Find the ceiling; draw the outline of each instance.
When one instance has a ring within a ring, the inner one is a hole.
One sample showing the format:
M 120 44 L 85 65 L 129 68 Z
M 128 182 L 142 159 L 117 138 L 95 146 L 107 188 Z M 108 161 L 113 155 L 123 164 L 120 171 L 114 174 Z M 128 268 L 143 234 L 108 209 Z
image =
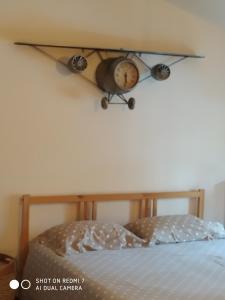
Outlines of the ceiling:
M 205 19 L 211 22 L 219 24 L 225 26 L 225 1 L 223 0 L 165 0 L 168 2 L 178 7 L 188 11 Z

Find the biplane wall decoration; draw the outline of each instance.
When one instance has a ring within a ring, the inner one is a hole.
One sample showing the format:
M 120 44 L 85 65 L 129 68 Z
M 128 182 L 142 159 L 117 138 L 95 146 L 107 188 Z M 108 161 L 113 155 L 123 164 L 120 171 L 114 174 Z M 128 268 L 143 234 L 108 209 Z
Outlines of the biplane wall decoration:
M 135 100 L 133 97 L 127 98 L 124 95 L 130 92 L 140 83 L 152 77 L 154 80 L 161 81 L 168 79 L 171 73 L 171 66 L 172 66 L 188 58 L 204 58 L 204 56 L 200 55 L 177 53 L 163 52 L 122 49 L 99 48 L 75 46 L 53 45 L 19 42 L 15 42 L 16 45 L 30 46 L 36 49 L 48 48 L 56 48 L 73 49 L 79 52 L 69 57 L 64 65 L 72 72 L 77 74 L 81 74 L 89 67 L 89 61 L 93 55 L 98 55 L 99 61 L 95 69 L 95 79 L 93 82 L 97 87 L 103 91 L 105 95 L 101 100 L 101 105 L 103 109 L 107 109 L 109 104 L 126 104 L 130 109 L 134 109 L 135 105 Z M 169 63 L 158 62 L 151 66 L 149 64 L 145 58 L 146 56 L 169 57 L 174 59 Z M 116 97 L 120 99 L 120 102 L 114 100 Z

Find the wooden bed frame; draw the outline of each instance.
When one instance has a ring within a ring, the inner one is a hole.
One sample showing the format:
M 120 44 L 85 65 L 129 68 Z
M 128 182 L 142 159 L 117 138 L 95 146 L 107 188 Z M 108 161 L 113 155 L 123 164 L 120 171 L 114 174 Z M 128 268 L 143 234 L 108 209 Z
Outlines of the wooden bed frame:
M 138 209 L 138 217 L 157 216 L 157 200 L 164 199 L 174 199 L 189 198 L 197 201 L 195 216 L 203 218 L 204 204 L 204 190 L 192 190 L 194 191 L 170 192 L 137 193 L 99 194 L 79 195 L 66 195 L 44 196 L 36 196 L 24 195 L 22 198 L 22 224 L 19 250 L 20 264 L 20 271 L 23 267 L 28 253 L 30 218 L 30 209 L 31 205 L 38 204 L 42 205 L 47 204 L 54 204 L 58 203 L 65 204 L 65 203 L 72 204 L 77 204 L 78 214 L 78 220 L 96 220 L 97 216 L 97 202 L 120 201 L 128 200 L 132 202 L 134 201 L 139 202 Z

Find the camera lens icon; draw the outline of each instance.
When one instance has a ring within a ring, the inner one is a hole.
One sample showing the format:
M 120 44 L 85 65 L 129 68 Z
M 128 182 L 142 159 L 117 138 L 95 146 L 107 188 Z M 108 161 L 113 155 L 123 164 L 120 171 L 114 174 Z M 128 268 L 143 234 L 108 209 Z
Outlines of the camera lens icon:
M 15 280 L 11 280 L 9 284 L 10 288 L 14 290 L 18 289 L 20 285 L 21 287 L 21 288 L 25 290 L 30 289 L 31 285 L 31 282 L 29 280 L 25 279 L 21 281 L 21 283 L 18 282 L 20 281 Z
M 31 282 L 29 280 L 25 279 L 20 283 L 20 284 L 22 288 L 26 290 L 30 288 L 31 286 Z

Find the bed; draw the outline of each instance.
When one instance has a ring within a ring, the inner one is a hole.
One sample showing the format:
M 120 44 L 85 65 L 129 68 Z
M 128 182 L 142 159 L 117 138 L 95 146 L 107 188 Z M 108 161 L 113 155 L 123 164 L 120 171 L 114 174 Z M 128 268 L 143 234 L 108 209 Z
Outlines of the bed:
M 29 226 L 29 211 L 30 205 L 38 203 L 43 204 L 51 202 L 55 203 L 60 201 L 77 202 L 80 213 L 81 219 L 97 219 L 96 205 L 98 201 L 111 201 L 125 199 L 139 203 L 138 210 L 138 217 L 157 216 L 157 199 L 191 198 L 191 203 L 196 203 L 196 215 L 202 218 L 204 203 L 204 190 L 188 192 L 151 193 L 131 194 L 97 195 L 75 196 L 59 196 L 35 197 L 27 196 L 23 198 L 23 216 L 21 242 L 21 258 L 26 261 L 23 273 L 24 285 L 30 288 L 23 290 L 22 300 L 79 299 L 97 299 L 101 300 L 118 299 L 131 300 L 135 299 L 150 300 L 187 300 L 191 299 L 206 300 L 225 300 L 225 239 L 219 239 L 207 241 L 199 241 L 180 243 L 163 244 L 152 247 L 148 247 L 113 250 L 90 251 L 83 253 L 74 253 L 63 256 L 56 255 L 50 248 L 43 244 L 31 243 L 28 254 Z

